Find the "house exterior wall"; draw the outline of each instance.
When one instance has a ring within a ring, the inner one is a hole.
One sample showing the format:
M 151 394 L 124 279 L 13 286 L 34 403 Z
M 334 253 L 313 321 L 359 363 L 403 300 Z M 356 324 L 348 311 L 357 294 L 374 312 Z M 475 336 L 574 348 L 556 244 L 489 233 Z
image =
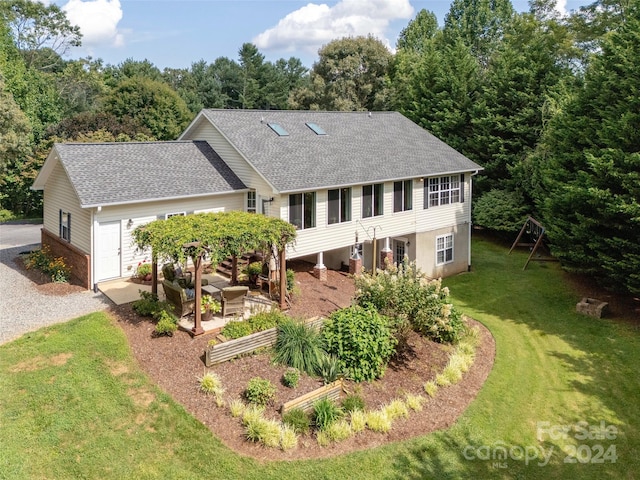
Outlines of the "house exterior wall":
M 423 208 L 424 193 L 423 182 L 418 179 L 413 179 L 413 210 L 393 213 L 393 182 L 386 182 L 384 188 L 384 215 L 362 219 L 362 186 L 352 186 L 352 221 L 328 225 L 327 210 L 328 189 L 316 191 L 316 228 L 298 230 L 295 244 L 287 248 L 287 258 L 304 258 L 314 261 L 316 253 L 323 252 L 323 263 L 330 268 L 340 268 L 343 263 L 347 265 L 355 242 L 356 232 L 360 243 L 364 243 L 363 248 L 364 257 L 363 266 L 370 270 L 373 266 L 373 238 L 375 233 L 376 243 L 375 259 L 377 268 L 381 266 L 380 253 L 385 246 L 385 240 L 388 236 L 393 249 L 393 239 L 400 239 L 407 242 L 406 252 L 410 260 L 415 260 L 420 270 L 433 277 L 446 276 L 466 270 L 469 264 L 468 249 L 468 237 L 471 201 L 471 182 L 470 175 L 465 175 L 464 202 L 427 208 Z M 435 245 L 436 237 L 445 233 L 454 233 L 454 262 L 436 268 L 435 261 Z M 277 207 L 283 220 L 289 221 L 289 195 L 280 195 Z
M 52 255 L 56 257 L 60 257 L 64 258 L 65 263 L 70 269 L 70 282 L 81 286 L 87 289 L 91 287 L 91 269 L 90 255 L 86 254 L 64 240 L 57 235 L 43 228 L 41 232 L 41 242 L 43 246 L 48 246 Z
M 79 200 L 61 164 L 57 162 L 44 189 L 43 196 L 44 207 L 43 212 L 43 227 L 52 235 L 59 237 L 59 215 L 60 209 L 71 214 L 71 231 L 70 240 L 71 245 L 83 253 L 90 254 L 91 250 L 91 214 L 80 207 Z
M 95 224 L 106 222 L 119 221 L 121 226 L 121 267 L 122 277 L 129 277 L 135 274 L 135 270 L 140 262 L 151 262 L 151 251 L 138 252 L 133 242 L 132 233 L 137 227 L 158 219 L 164 219 L 167 214 L 185 213 L 186 214 L 243 210 L 244 197 L 242 193 L 206 197 L 194 199 L 185 199 L 142 203 L 117 206 L 106 206 L 94 213 L 94 220 Z M 166 259 L 159 259 L 160 263 Z

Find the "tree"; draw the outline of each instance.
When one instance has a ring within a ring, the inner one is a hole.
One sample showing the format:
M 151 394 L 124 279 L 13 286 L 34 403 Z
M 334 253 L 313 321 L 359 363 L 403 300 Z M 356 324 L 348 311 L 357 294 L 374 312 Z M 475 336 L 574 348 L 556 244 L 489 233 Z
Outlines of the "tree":
M 484 167 L 476 185 L 476 192 L 481 193 L 500 188 L 514 189 L 518 187 L 512 180 L 512 172 L 535 147 L 542 130 L 542 113 L 547 94 L 563 80 L 572 77 L 572 72 L 568 60 L 571 42 L 568 32 L 559 26 L 555 20 L 540 21 L 531 14 L 514 15 L 504 34 L 503 41 L 497 46 L 488 63 L 477 100 L 473 108 L 472 119 L 473 136 L 468 143 L 467 154 Z
M 0 172 L 4 173 L 6 167 L 10 164 L 19 162 L 29 151 L 31 129 L 27 118 L 13 99 L 11 93 L 6 90 L 2 79 L 0 76 Z
M 121 81 L 105 100 L 105 111 L 114 115 L 120 119 L 130 117 L 137 123 L 149 129 L 152 135 L 159 140 L 172 140 L 177 138 L 192 118 L 191 114 L 182 98 L 167 84 L 142 77 L 133 77 Z
M 43 3 L 26 0 L 6 0 L 0 4 L 0 16 L 9 27 L 16 45 L 24 57 L 27 67 L 35 66 L 44 71 L 59 62 L 59 57 L 65 55 L 72 46 L 81 46 L 81 34 L 78 26 L 72 26 L 68 20 L 64 11 L 54 4 L 47 5 Z
M 432 39 L 439 32 L 437 18 L 433 12 L 422 9 L 418 13 L 414 19 L 410 21 L 408 25 L 401 31 L 396 45 L 397 49 L 408 50 L 412 50 L 420 53 L 424 47 L 425 43 Z
M 569 24 L 576 35 L 578 43 L 583 47 L 588 54 L 597 51 L 601 41 L 607 32 L 615 30 L 624 24 L 629 11 L 634 3 L 637 4 L 634 0 L 597 0 L 592 3 L 584 6 L 581 6 L 569 16 Z
M 393 56 L 382 43 L 371 35 L 367 37 L 351 37 L 333 41 L 319 50 L 319 60 L 314 65 L 311 72 L 311 87 L 296 91 L 292 98 L 292 107 L 305 109 L 312 108 L 347 111 L 386 110 L 390 101 L 387 83 L 387 76 L 391 61 Z
M 483 67 L 487 65 L 492 52 L 501 40 L 506 27 L 509 23 L 514 12 L 510 0 L 454 0 L 449 11 L 446 15 L 443 30 L 446 40 L 450 42 L 460 39 L 470 48 L 472 53 L 479 61 Z
M 602 42 L 602 53 L 595 56 L 586 71 L 584 84 L 565 102 L 562 109 L 551 120 L 535 156 L 541 180 L 541 190 L 538 195 L 540 208 L 548 231 L 554 253 L 569 270 L 591 275 L 610 288 L 640 294 L 640 243 L 637 238 L 640 227 L 640 96 L 638 89 L 640 82 L 640 7 L 629 10 L 624 26 L 608 34 Z
M 473 134 L 471 123 L 471 113 L 477 98 L 480 85 L 479 66 L 468 47 L 460 39 L 451 44 L 443 43 L 441 33 L 423 45 L 422 52 L 402 49 L 397 53 L 391 75 L 393 88 L 394 107 L 409 118 L 431 132 L 454 148 L 464 153 L 468 150 L 467 145 Z
M 109 86 L 114 87 L 124 80 L 136 77 L 140 77 L 160 82 L 164 80 L 161 72 L 153 63 L 146 59 L 141 61 L 128 58 L 123 62 L 116 66 L 112 65 L 108 65 L 104 70 L 104 75 L 105 83 Z
M 152 139 L 150 130 L 133 119 L 132 117 L 126 116 L 119 118 L 113 114 L 104 112 L 83 112 L 70 117 L 65 118 L 60 122 L 47 130 L 47 137 L 56 137 L 64 141 L 75 141 L 82 135 L 88 135 L 92 132 L 103 131 L 108 132 L 115 137 L 125 136 L 131 138 L 141 138 Z

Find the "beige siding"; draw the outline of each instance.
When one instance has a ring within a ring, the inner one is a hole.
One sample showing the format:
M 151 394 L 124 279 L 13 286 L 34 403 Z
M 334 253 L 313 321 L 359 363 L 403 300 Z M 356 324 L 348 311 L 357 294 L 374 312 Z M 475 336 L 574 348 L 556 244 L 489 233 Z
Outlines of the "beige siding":
M 103 207 L 101 211 L 96 213 L 95 220 L 99 222 L 120 221 L 122 234 L 122 250 L 121 259 L 122 275 L 126 277 L 134 274 L 138 263 L 145 261 L 151 261 L 151 251 L 138 252 L 132 239 L 131 234 L 136 227 L 164 217 L 167 214 L 183 212 L 188 214 L 195 213 L 243 210 L 244 200 L 243 194 L 230 194 L 228 195 L 214 196 L 196 199 L 187 199 L 117 206 Z M 160 259 L 161 263 L 166 259 Z
M 71 214 L 71 244 L 83 252 L 90 254 L 91 250 L 91 216 L 89 212 L 80 208 L 79 200 L 72 187 L 68 177 L 61 164 L 57 161 L 44 189 L 44 201 L 43 226 L 50 232 L 55 235 L 59 234 L 59 213 L 60 209 Z
M 464 202 L 424 209 L 423 204 L 423 184 L 419 179 L 415 179 L 413 185 L 413 210 L 393 213 L 393 182 L 386 183 L 384 197 L 384 215 L 365 219 L 361 218 L 362 205 L 361 186 L 352 187 L 352 221 L 338 224 L 329 225 L 327 218 L 327 190 L 316 191 L 316 228 L 298 230 L 297 242 L 287 249 L 288 258 L 297 258 L 308 257 L 314 261 L 318 252 L 324 252 L 324 263 L 330 268 L 338 268 L 342 262 L 347 263 L 357 234 L 359 242 L 365 242 L 365 267 L 371 268 L 373 259 L 372 242 L 375 235 L 377 245 L 376 252 L 376 264 L 380 266 L 380 251 L 385 245 L 387 236 L 393 249 L 393 238 L 400 238 L 408 242 L 406 253 L 427 274 L 435 277 L 455 273 L 466 270 L 468 263 L 468 239 L 470 208 L 470 179 L 466 178 Z M 435 237 L 440 234 L 455 232 L 454 263 L 443 266 L 435 267 Z M 282 219 L 289 221 L 288 195 L 282 195 L 277 205 Z
M 259 195 L 269 198 L 274 194 L 273 189 L 221 134 L 216 128 L 203 117 L 202 117 L 199 122 L 190 129 L 182 139 L 187 140 L 206 140 L 216 152 L 234 172 L 248 187 L 256 190 Z

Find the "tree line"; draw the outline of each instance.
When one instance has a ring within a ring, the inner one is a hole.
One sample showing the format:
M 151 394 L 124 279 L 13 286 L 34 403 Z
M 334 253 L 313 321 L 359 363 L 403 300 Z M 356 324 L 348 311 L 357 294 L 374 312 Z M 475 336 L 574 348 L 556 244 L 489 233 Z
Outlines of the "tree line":
M 38 215 L 42 206 L 41 195 L 28 189 L 55 141 L 174 140 L 202 108 L 357 110 L 397 110 L 484 167 L 474 186 L 474 223 L 513 235 L 530 214 L 546 225 L 553 252 L 568 270 L 591 275 L 609 288 L 640 294 L 640 8 L 638 0 L 598 0 L 562 17 L 554 10 L 555 0 L 531 0 L 529 11 L 517 14 L 509 0 L 454 0 L 441 27 L 433 13 L 422 9 L 401 32 L 393 54 L 374 36 L 337 39 L 323 46 L 310 70 L 296 57 L 269 62 L 251 42 L 240 46 L 237 59 L 220 57 L 211 62 L 197 60 L 188 68 L 161 70 L 147 60 L 128 59 L 118 65 L 106 65 L 99 59 L 64 60 L 66 52 L 81 43 L 81 35 L 56 5 L 45 5 L 24 0 L 11 0 L 0 3 L 0 211 L 5 215 Z

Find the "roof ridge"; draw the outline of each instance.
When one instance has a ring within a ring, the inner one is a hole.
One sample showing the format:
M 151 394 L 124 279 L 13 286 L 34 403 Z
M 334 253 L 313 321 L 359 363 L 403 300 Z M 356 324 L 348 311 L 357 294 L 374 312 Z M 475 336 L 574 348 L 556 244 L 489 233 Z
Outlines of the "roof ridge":
M 73 146 L 82 145 L 92 146 L 101 145 L 129 145 L 160 144 L 166 144 L 175 143 L 182 144 L 195 143 L 206 142 L 206 140 L 158 140 L 156 141 L 140 141 L 118 142 L 80 142 L 76 141 L 62 142 L 55 142 L 54 145 L 75 145 Z

